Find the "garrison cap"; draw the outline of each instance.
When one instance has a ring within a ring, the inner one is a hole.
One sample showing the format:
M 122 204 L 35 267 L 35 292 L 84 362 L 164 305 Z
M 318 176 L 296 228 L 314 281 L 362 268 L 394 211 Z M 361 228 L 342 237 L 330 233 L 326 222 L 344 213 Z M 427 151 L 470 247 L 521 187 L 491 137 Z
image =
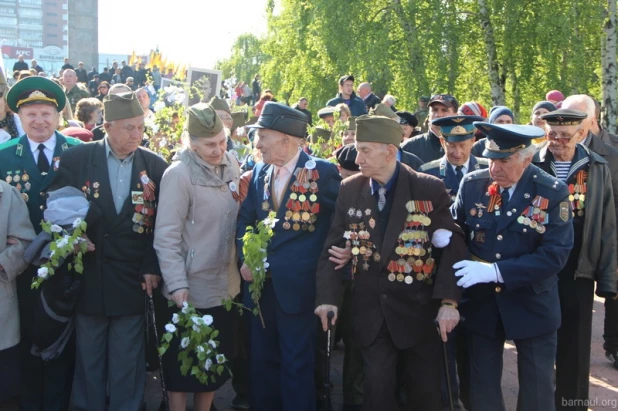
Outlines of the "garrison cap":
M 487 122 L 474 122 L 474 126 L 483 132 L 486 136 L 485 148 L 482 154 L 484 158 L 495 159 L 499 159 L 508 157 L 515 153 L 528 147 L 532 144 L 533 139 L 545 136 L 545 131 L 539 127 L 528 125 L 500 124 L 494 124 Z
M 30 76 L 18 81 L 9 91 L 6 96 L 9 109 L 17 113 L 20 107 L 31 104 L 49 104 L 55 106 L 59 112 L 65 107 L 66 101 L 66 95 L 60 86 L 47 78 L 36 76 Z
M 213 107 L 208 103 L 198 103 L 188 108 L 187 113 L 186 127 L 187 131 L 191 136 L 203 138 L 208 138 L 213 137 L 219 134 L 223 128 L 223 123 Z
M 248 128 L 254 128 L 271 129 L 294 137 L 305 138 L 308 124 L 308 118 L 304 113 L 280 103 L 268 101 L 264 105 L 260 116 L 255 124 L 248 126 Z
M 209 102 L 210 105 L 216 110 L 221 110 L 226 112 L 231 115 L 232 114 L 229 106 L 225 100 L 220 98 L 217 96 L 213 96 Z
M 482 116 L 455 115 L 436 119 L 431 122 L 431 124 L 440 127 L 442 137 L 445 141 L 453 143 L 467 140 L 474 137 L 476 129 L 473 123 L 476 122 L 481 122 L 485 120 Z
M 349 117 L 348 121 L 346 124 L 346 130 L 356 131 L 356 116 L 352 116 L 350 117 Z
M 587 118 L 587 114 L 581 111 L 569 109 L 560 109 L 541 115 L 541 118 L 546 121 L 547 124 L 551 126 L 565 126 L 578 125 Z
M 247 112 L 243 111 L 240 111 L 232 113 L 232 117 L 233 121 L 232 129 L 234 129 L 245 126 L 247 117 Z
M 143 116 L 144 112 L 136 96 L 135 92 L 124 92 L 126 93 L 113 94 L 109 94 L 103 99 L 104 107 L 104 113 L 105 121 L 107 122 Z
M 356 134 L 356 142 L 371 142 L 389 144 L 399 147 L 403 134 L 403 130 L 397 121 L 394 121 L 388 117 L 373 115 L 364 115 L 357 117 L 356 122 L 357 129 Z
M 320 138 L 325 141 L 325 142 L 330 140 L 332 134 L 331 130 L 321 127 L 317 126 L 314 131 L 309 137 L 309 142 L 312 143 L 317 143 Z
M 369 115 L 372 116 L 381 116 L 389 118 L 392 120 L 399 122 L 399 117 L 390 107 L 385 104 L 381 103 L 378 103 L 374 108 L 369 110 Z

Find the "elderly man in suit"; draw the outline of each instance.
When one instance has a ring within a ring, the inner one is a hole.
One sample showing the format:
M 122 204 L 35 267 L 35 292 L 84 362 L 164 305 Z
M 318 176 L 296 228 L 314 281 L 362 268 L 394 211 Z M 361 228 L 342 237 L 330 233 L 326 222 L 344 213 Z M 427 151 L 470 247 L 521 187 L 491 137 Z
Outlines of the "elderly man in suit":
M 517 348 L 519 389 L 518 410 L 554 410 L 553 392 L 553 374 L 556 355 L 557 333 L 561 319 L 558 286 L 558 273 L 564 267 L 573 244 L 573 229 L 568 189 L 565 184 L 531 164 L 535 148 L 531 143 L 532 139 L 544 136 L 545 130 L 532 126 L 475 122 L 475 126 L 483 131 L 487 137 L 483 156 L 489 159 L 489 168 L 466 175 L 451 209 L 456 221 L 464 229 L 470 257 L 455 264 L 459 285 L 466 288 L 460 309 L 466 320 L 463 324 L 470 358 L 470 396 L 471 408 L 476 411 L 505 411 L 500 383 L 502 375 L 504 343 L 506 339 L 512 340 Z
M 314 342 L 316 335 L 316 320 L 312 313 L 316 290 L 315 275 L 319 255 L 329 228 L 341 179 L 334 164 L 309 156 L 301 150 L 309 119 L 302 113 L 279 103 L 267 102 L 256 124 L 251 127 L 257 129 L 256 148 L 262 152 L 263 162 L 256 165 L 238 220 L 237 238 L 242 238 L 247 228 L 266 218 L 271 211 L 276 212 L 278 221 L 274 228 L 274 236 L 267 249 L 269 266 L 260 301 L 265 324 L 265 329 L 258 318 L 251 318 L 251 364 L 252 390 L 251 409 L 258 411 L 311 411 L 315 410 L 314 385 Z M 241 273 L 246 283 L 252 281 L 251 270 L 243 263 Z M 248 286 L 245 282 L 244 297 L 247 305 L 250 301 Z M 242 242 L 238 242 L 238 250 L 242 250 Z
M 442 340 L 459 322 L 457 303 L 462 292 L 457 286 L 452 265 L 465 256 L 465 245 L 461 229 L 456 226 L 448 210 L 450 202 L 442 182 L 434 177 L 418 173 L 396 160 L 403 128 L 397 123 L 384 116 L 362 116 L 356 119 L 357 133 L 356 137 L 357 159 L 361 173 L 343 180 L 336 208 L 335 217 L 321 256 L 317 274 L 316 312 L 326 329 L 328 311 L 334 311 L 333 325 L 336 321 L 342 285 L 341 277 L 327 250 L 334 246 L 342 246 L 349 240 L 352 244 L 352 268 L 354 287 L 352 298 L 354 327 L 364 360 L 365 395 L 363 410 L 397 410 L 398 406 L 395 397 L 397 355 L 403 355 L 409 409 L 441 410 L 440 379 L 442 362 L 439 337 L 433 321 L 438 318 Z M 438 258 L 435 248 L 446 247 Z
M 0 177 L 17 189 L 27 206 L 31 223 L 36 233 L 40 233 L 47 192 L 57 171 L 60 157 L 65 150 L 80 143 L 77 139 L 66 137 L 56 131 L 59 123 L 59 113 L 67 103 L 64 91 L 56 83 L 41 77 L 27 77 L 11 88 L 7 96 L 7 103 L 10 109 L 19 115 L 26 134 L 20 138 L 10 140 L 0 147 Z M 39 297 L 39 291 L 31 289 L 32 278 L 36 275 L 36 267 L 30 267 L 16 279 L 19 306 L 21 339 L 20 350 L 21 369 L 20 410 L 67 410 L 70 401 L 75 357 L 74 338 L 71 338 L 60 356 L 54 360 L 45 361 L 31 353 L 33 324 L 33 308 Z
M 71 186 L 80 189 L 91 203 L 86 220 L 88 224 L 87 234 L 95 249 L 84 256 L 84 273 L 76 310 L 77 354 L 74 405 L 75 409 L 93 411 L 105 410 L 106 386 L 109 386 L 110 409 L 137 411 L 142 405 L 145 382 L 145 349 L 144 290 L 150 295 L 160 279 L 160 271 L 153 243 L 153 234 L 159 183 L 167 164 L 158 156 L 140 146 L 144 129 L 143 111 L 134 92 L 107 96 L 104 102 L 106 138 L 68 150 L 61 156 L 60 167 L 52 185 L 53 189 Z

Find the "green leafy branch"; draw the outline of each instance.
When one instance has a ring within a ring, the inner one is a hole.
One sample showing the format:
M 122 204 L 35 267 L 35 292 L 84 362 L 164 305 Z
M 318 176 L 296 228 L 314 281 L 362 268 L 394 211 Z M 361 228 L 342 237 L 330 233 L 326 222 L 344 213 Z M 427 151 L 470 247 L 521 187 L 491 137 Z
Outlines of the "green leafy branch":
M 167 351 L 174 336 L 178 337 L 181 349 L 178 355 L 178 360 L 181 364 L 180 371 L 184 377 L 189 373 L 204 385 L 215 381 L 217 376 L 221 376 L 224 371 L 229 368 L 225 364 L 227 360 L 224 354 L 217 354 L 217 348 L 220 344 L 216 339 L 220 333 L 212 325 L 214 320 L 212 316 L 199 314 L 193 306 L 185 302 L 182 309 L 178 313 L 174 313 L 170 323 L 166 324 L 164 333 L 161 338 L 161 344 L 158 350 L 161 356 Z M 174 302 L 170 300 L 169 305 L 173 306 Z
M 229 312 L 233 306 L 238 306 L 241 315 L 244 309 L 252 311 L 254 315 L 259 315 L 263 327 L 265 328 L 265 324 L 259 302 L 262 292 L 267 270 L 269 266 L 267 259 L 267 248 L 274 234 L 273 228 L 279 220 L 275 218 L 277 214 L 272 210 L 266 219 L 258 223 L 256 228 L 248 226 L 246 232 L 243 237 L 243 246 L 244 262 L 251 271 L 253 279 L 249 286 L 252 301 L 256 308 L 250 309 L 229 299 L 223 300 L 223 304 Z
M 31 289 L 38 289 L 45 280 L 54 275 L 56 270 L 66 259 L 69 255 L 74 254 L 73 262 L 68 264 L 68 270 L 74 270 L 79 274 L 83 274 L 83 256 L 87 249 L 87 243 L 82 236 L 86 233 L 87 223 L 78 217 L 73 223 L 70 232 L 66 229 L 56 224 L 44 221 L 41 222 L 41 226 L 44 231 L 52 235 L 52 242 L 50 243 L 51 257 L 38 269 L 37 274 L 32 280 Z

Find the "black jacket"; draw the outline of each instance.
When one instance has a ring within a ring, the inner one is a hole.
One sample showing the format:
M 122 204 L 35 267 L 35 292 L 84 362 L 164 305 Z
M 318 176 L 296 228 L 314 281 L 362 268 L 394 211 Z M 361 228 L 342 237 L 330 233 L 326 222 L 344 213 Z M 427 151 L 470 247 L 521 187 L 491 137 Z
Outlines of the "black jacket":
M 161 275 L 153 243 L 154 233 L 148 230 L 141 233 L 134 231 L 136 206 L 133 202 L 131 192 L 119 214 L 116 214 L 110 185 L 104 140 L 77 146 L 64 152 L 60 160 L 60 165 L 50 191 L 67 186 L 72 186 L 82 190 L 90 201 L 90 207 L 86 220 L 88 225 L 87 234 L 97 249 L 84 255 L 84 271 L 76 311 L 86 315 L 109 316 L 136 315 L 144 313 L 144 293 L 141 288 L 140 277 L 145 274 Z M 144 191 L 140 179 L 140 174 L 143 170 L 156 186 L 155 199 L 158 199 L 161 178 L 167 166 L 166 162 L 149 150 L 139 147 L 134 155 L 130 191 Z M 89 186 L 89 193 L 85 188 Z M 95 191 L 95 183 L 98 187 Z
M 441 158 L 444 154 L 444 151 L 437 136 L 430 131 L 419 136 L 413 137 L 405 141 L 401 146 L 403 150 L 414 154 L 418 157 L 425 163 Z
M 25 70 L 29 70 L 29 67 L 27 63 L 23 61 L 18 61 L 14 63 L 13 70 L 14 71 L 19 70 L 17 71 Z

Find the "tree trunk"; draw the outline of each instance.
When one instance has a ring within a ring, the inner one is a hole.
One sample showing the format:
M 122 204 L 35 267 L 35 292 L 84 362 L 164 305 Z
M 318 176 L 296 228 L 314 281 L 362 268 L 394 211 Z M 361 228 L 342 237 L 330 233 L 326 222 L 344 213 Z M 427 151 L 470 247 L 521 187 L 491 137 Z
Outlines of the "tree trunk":
M 486 49 L 492 100 L 493 105 L 505 105 L 505 97 L 503 88 L 500 81 L 499 66 L 497 58 L 497 52 L 493 28 L 485 0 L 477 0 L 479 11 L 480 22 L 484 32 L 485 44 Z
M 616 0 L 607 0 L 608 5 L 607 10 L 607 16 L 604 27 L 604 43 L 602 46 L 602 79 L 603 101 L 602 124 L 604 128 L 611 133 L 615 134 L 617 131 L 617 121 L 616 117 L 617 103 L 617 74 L 616 59 L 617 55 L 616 51 L 617 45 L 616 20 Z

